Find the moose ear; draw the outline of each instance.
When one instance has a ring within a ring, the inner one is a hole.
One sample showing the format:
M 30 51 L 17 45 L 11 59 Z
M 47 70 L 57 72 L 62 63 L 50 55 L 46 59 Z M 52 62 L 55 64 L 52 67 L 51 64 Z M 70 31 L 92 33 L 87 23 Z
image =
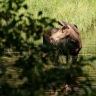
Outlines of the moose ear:
M 64 26 L 63 22 L 58 21 L 57 23 L 62 26 Z
M 67 24 L 68 25 L 66 22 L 62 21 L 60 21 L 62 22 L 58 21 L 58 24 L 66 28 L 67 28 Z
M 78 28 L 77 25 L 74 24 L 75 27 Z

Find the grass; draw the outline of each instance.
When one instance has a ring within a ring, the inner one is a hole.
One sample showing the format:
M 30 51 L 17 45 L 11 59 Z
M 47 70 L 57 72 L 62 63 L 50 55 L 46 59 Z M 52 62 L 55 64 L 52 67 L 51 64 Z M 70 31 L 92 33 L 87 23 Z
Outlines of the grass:
M 91 56 L 95 56 L 96 54 L 96 50 L 95 52 L 96 46 L 96 38 L 95 40 L 96 36 L 96 1 L 94 0 L 38 0 L 40 1 L 36 0 L 25 0 L 25 4 L 26 2 L 28 6 L 28 10 L 27 11 L 31 13 L 32 15 L 33 13 L 32 18 L 38 18 L 38 15 L 37 15 L 39 11 L 42 11 L 43 13 L 41 17 L 45 17 L 46 16 L 51 18 L 55 18 L 57 21 L 61 21 L 63 20 L 70 23 L 75 24 L 77 25 L 80 31 L 81 36 L 82 40 L 82 44 L 83 46 L 81 52 L 80 50 L 80 55 L 82 55 L 86 57 Z M 36 42 L 37 44 L 42 43 L 42 39 Z M 56 27 L 61 27 L 57 24 L 53 25 Z M 20 10 L 20 12 L 24 12 L 24 10 Z M 23 36 L 24 38 L 24 33 Z
M 96 53 L 94 49 L 96 48 L 96 42 L 95 44 L 96 40 L 95 41 L 96 34 L 96 26 L 95 28 L 96 22 L 96 1 L 94 0 L 90 1 L 92 0 L 38 0 L 40 1 L 34 0 L 26 0 L 26 4 L 27 3 L 29 7 L 28 12 L 29 12 L 33 14 L 33 18 L 38 18 L 37 14 L 39 10 L 43 12 L 42 17 L 47 16 L 51 18 L 55 18 L 57 21 L 61 21 L 63 20 L 67 22 L 72 23 L 77 25 L 80 31 L 82 39 L 83 47 L 81 51 L 81 52 L 83 55 L 86 54 L 90 54 L 90 50 L 93 54 L 94 52 Z M 55 27 L 61 27 L 57 25 L 59 24 L 55 24 Z M 39 43 L 42 41 L 40 40 L 41 41 L 37 43 Z
M 43 12 L 42 17 L 48 16 L 46 17 L 54 18 L 58 21 L 62 21 L 63 20 L 70 23 L 75 24 L 77 25 L 80 31 L 81 35 L 83 48 L 82 49 L 80 52 L 80 55 L 82 55 L 86 57 L 92 56 L 96 56 L 96 38 L 95 40 L 96 36 L 96 0 L 25 0 L 25 3 L 29 4 L 28 5 L 28 9 L 27 11 L 33 14 L 32 17 L 33 18 L 38 18 L 38 15 L 37 15 L 39 11 L 42 11 Z M 85 69 L 93 71 L 91 70 L 93 69 L 88 67 L 86 68 Z M 36 43 L 39 43 L 37 44 L 42 43 L 42 39 Z M 95 61 L 91 63 L 95 66 L 96 61 Z M 59 24 L 55 24 L 55 27 L 61 27 L 57 25 Z M 21 10 L 22 12 L 25 10 Z
M 57 21 L 61 21 L 63 20 L 67 22 L 72 23 L 77 25 L 80 31 L 82 39 L 82 43 L 83 47 L 81 51 L 80 50 L 80 55 L 83 55 L 85 59 L 86 58 L 94 56 L 96 56 L 96 39 L 96 1 L 94 0 L 26 0 L 25 3 L 27 3 L 29 7 L 28 12 L 33 13 L 32 18 L 38 18 L 37 13 L 38 15 L 38 11 L 42 11 L 43 12 L 42 17 L 43 17 L 47 16 L 51 18 L 55 18 Z M 2 58 L 5 62 L 2 63 L 1 60 L 0 63 L 4 64 L 9 66 L 6 72 L 6 79 L 9 78 L 8 81 L 11 85 L 11 82 L 14 86 L 22 84 L 25 80 L 26 82 L 26 78 L 23 79 L 23 81 L 19 79 L 18 78 L 18 74 L 14 68 L 13 64 L 17 58 L 18 57 L 14 57 L 10 58 Z M 91 61 L 91 60 L 84 61 L 89 65 L 90 63 L 90 66 L 86 66 L 82 69 L 86 72 L 87 71 L 91 77 L 92 75 L 95 80 L 96 78 L 96 64 L 95 66 L 96 60 Z M 41 40 L 36 42 L 37 44 L 42 43 L 42 38 Z M 61 27 L 56 24 L 55 23 L 55 27 Z M 64 59 L 61 58 L 62 62 Z M 11 75 L 12 77 L 14 79 L 11 79 Z M 25 10 L 21 10 L 22 12 Z M 95 81 L 95 83 L 93 82 L 95 85 L 96 83 Z M 3 71 L 5 70 L 4 68 Z
M 70 23 L 76 24 L 78 27 L 79 28 L 82 40 L 82 44 L 83 46 L 81 52 L 80 50 L 80 55 L 82 55 L 87 58 L 88 57 L 96 56 L 96 38 L 95 40 L 96 36 L 96 1 L 94 0 L 38 0 L 40 1 L 34 0 L 26 0 L 26 4 L 27 3 L 29 7 L 28 12 L 32 13 L 33 14 L 33 18 L 38 18 L 37 14 L 39 10 L 43 12 L 42 17 L 43 17 L 47 16 L 51 18 L 55 18 L 57 21 L 61 21 L 63 20 Z M 95 69 L 93 69 L 89 67 L 85 67 L 84 70 L 88 70 L 90 72 L 88 73 L 94 72 Z M 42 39 L 36 43 L 39 43 L 37 44 L 42 43 Z M 95 66 L 96 61 L 95 61 L 91 63 Z M 55 27 L 61 27 L 56 24 L 55 23 Z
M 72 1 L 68 0 L 67 1 L 65 0 L 38 0 L 40 1 L 34 0 L 36 1 L 32 0 L 31 0 L 27 1 L 27 2 L 29 6 L 29 12 L 32 12 L 34 16 L 34 18 L 37 18 L 37 13 L 38 11 L 42 11 L 43 13 L 42 17 L 43 16 L 48 16 L 52 18 L 55 18 L 57 20 L 64 20 L 64 21 L 77 24 L 81 30 L 84 29 L 82 30 L 86 30 L 87 25 L 90 25 L 92 21 L 92 19 L 95 19 L 96 13 L 96 1 L 94 0 L 93 1 L 89 0 L 70 0 Z

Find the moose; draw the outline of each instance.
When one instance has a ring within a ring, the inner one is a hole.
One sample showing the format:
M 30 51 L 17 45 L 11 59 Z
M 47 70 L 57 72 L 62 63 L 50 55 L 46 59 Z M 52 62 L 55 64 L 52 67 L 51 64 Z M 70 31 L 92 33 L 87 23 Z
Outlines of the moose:
M 43 43 L 44 45 L 48 45 L 48 48 L 50 44 L 51 45 L 60 50 L 58 51 L 63 54 L 65 57 L 66 55 L 66 63 L 70 63 L 70 57 L 72 57 L 72 63 L 76 62 L 78 57 L 78 55 L 82 47 L 82 45 L 80 33 L 78 29 L 77 25 L 71 24 L 63 21 L 59 22 L 61 21 L 58 21 L 58 24 L 63 27 L 59 28 L 51 28 L 47 30 L 43 33 Z M 43 57 L 47 57 L 45 56 L 49 53 L 46 51 L 43 56 Z M 53 54 L 55 54 L 54 52 Z

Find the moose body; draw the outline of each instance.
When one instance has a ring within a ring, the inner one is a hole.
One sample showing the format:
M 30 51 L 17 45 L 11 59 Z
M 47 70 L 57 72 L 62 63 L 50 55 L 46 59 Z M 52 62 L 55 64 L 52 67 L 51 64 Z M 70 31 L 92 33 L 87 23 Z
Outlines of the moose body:
M 58 24 L 62 26 L 62 28 L 52 28 L 45 31 L 43 35 L 43 44 L 46 45 L 51 45 L 57 48 L 61 54 L 66 56 L 66 63 L 70 63 L 70 56 L 72 56 L 72 62 L 76 62 L 78 55 L 78 54 L 82 47 L 82 44 L 80 34 L 76 25 L 70 24 L 63 21 L 62 22 L 58 22 Z M 54 52 L 53 54 L 55 54 Z

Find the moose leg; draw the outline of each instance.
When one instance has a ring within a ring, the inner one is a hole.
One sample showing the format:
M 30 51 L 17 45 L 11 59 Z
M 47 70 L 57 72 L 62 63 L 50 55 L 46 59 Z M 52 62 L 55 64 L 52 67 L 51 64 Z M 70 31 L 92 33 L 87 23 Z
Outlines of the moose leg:
M 72 64 L 75 64 L 77 60 L 78 56 L 77 54 L 76 56 L 72 56 Z
M 57 66 L 58 67 L 59 66 L 59 62 L 58 61 L 59 59 L 59 55 L 58 54 L 54 54 L 54 63 L 53 63 L 55 67 Z
M 48 47 L 49 49 L 48 45 L 43 43 L 44 44 L 40 44 L 41 50 L 42 50 L 42 54 L 41 58 L 43 62 L 46 62 L 47 60 L 48 54 L 49 56 Z
M 42 57 L 41 57 L 43 62 L 46 62 L 47 60 L 48 53 L 43 52 Z
M 66 55 L 66 63 L 71 63 L 70 59 L 70 55 L 68 55 L 70 54 Z
M 68 55 L 70 54 L 66 55 L 66 63 L 68 64 L 67 67 L 69 70 L 71 62 L 70 59 L 70 55 Z

